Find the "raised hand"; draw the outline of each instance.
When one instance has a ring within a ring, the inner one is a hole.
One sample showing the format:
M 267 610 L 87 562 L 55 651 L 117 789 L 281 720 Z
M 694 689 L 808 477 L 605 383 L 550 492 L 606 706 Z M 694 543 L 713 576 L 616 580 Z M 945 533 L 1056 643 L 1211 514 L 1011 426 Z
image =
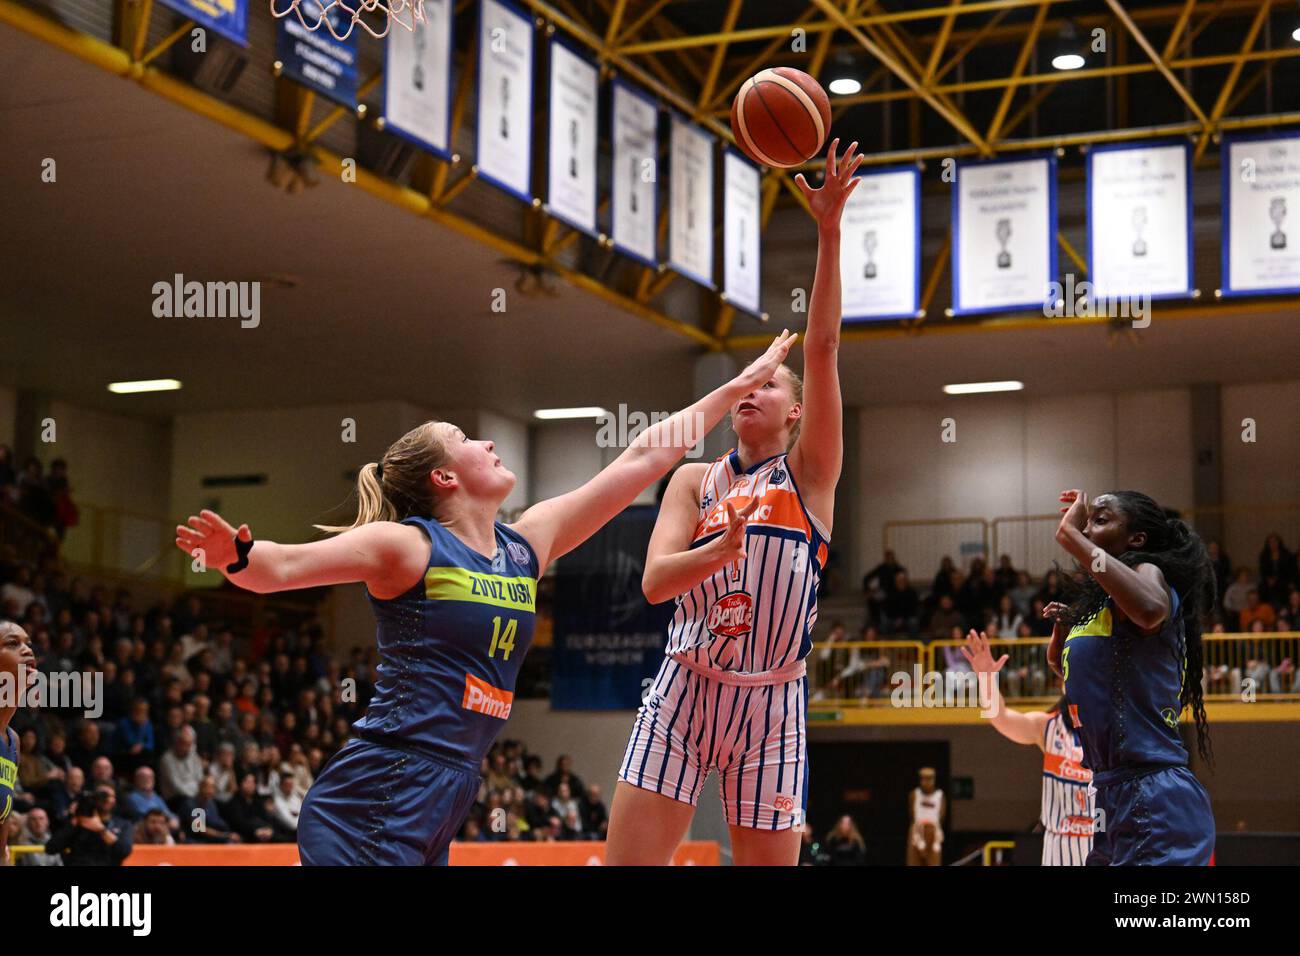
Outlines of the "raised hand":
M 746 558 L 745 538 L 748 518 L 752 515 L 760 503 L 760 499 L 755 495 L 744 509 L 738 512 L 731 500 L 724 501 L 727 517 L 727 526 L 725 531 L 716 543 L 716 549 L 727 565 L 733 565 Z
M 839 138 L 832 141 L 828 150 L 823 183 L 817 190 L 810 187 L 802 173 L 796 175 L 795 182 L 807 200 L 812 214 L 819 226 L 838 226 L 845 203 L 859 182 L 855 174 L 864 157 L 855 155 L 858 143 L 852 143 L 842 158 L 837 160 Z
M 792 333 L 787 329 L 775 338 L 765 353 L 748 365 L 733 381 L 738 391 L 744 394 L 767 383 L 773 376 L 779 366 L 783 363 L 791 348 L 798 340 L 798 333 Z
M 187 525 L 177 525 L 176 546 L 188 555 L 192 555 L 197 550 L 201 551 L 204 564 L 211 570 L 222 570 L 239 559 L 234 543 L 237 535 L 241 541 L 251 541 L 251 533 L 247 524 L 241 525 L 237 530 L 218 514 L 205 508 L 198 516 L 190 516 Z
M 996 673 L 1000 671 L 1009 659 L 1009 655 L 1004 654 L 995 662 L 990 651 L 989 642 L 985 633 L 971 629 L 967 637 L 967 644 L 959 649 L 976 673 Z
M 1058 530 L 1063 531 L 1070 527 L 1082 532 L 1086 528 L 1090 514 L 1090 509 L 1088 497 L 1082 490 L 1073 489 L 1060 492 L 1059 500 L 1065 505 L 1060 510 L 1063 516 Z

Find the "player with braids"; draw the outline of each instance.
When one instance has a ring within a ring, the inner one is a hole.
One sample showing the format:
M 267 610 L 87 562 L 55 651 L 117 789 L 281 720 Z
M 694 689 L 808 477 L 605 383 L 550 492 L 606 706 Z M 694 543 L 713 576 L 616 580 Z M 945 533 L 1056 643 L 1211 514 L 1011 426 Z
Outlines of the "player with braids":
M 1214 849 L 1215 825 L 1208 795 L 1188 767 L 1188 753 L 1179 734 L 1179 716 L 1190 706 L 1196 723 L 1199 754 L 1209 762 L 1211 755 L 1201 684 L 1203 654 L 1201 617 L 1212 609 L 1216 593 L 1212 562 L 1200 537 L 1145 494 L 1129 491 L 1109 492 L 1090 502 L 1081 490 L 1062 491 L 1063 515 L 1055 538 L 1079 565 L 1085 576 L 1072 584 L 1069 604 L 1051 608 L 1057 622 L 1049 649 L 1049 663 L 1062 675 L 1072 720 L 1082 739 L 1086 765 L 1093 771 L 1100 817 L 1089 865 L 1157 864 L 1206 865 Z

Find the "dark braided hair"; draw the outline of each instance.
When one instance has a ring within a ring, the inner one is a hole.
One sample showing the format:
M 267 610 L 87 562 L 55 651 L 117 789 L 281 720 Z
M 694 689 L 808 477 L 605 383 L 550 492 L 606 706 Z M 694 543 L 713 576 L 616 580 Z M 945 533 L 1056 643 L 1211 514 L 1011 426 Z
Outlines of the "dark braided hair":
M 1147 538 L 1141 549 L 1127 551 L 1116 558 L 1130 568 L 1147 562 L 1161 569 L 1167 583 L 1179 596 L 1185 643 L 1181 651 L 1184 661 L 1184 676 L 1180 699 L 1183 708 L 1191 707 L 1196 727 L 1198 753 L 1208 764 L 1213 762 L 1201 681 L 1204 658 L 1202 618 L 1213 611 L 1217 595 L 1214 568 L 1203 541 L 1174 511 L 1164 509 L 1147 495 L 1132 491 L 1114 491 L 1105 493 L 1117 502 L 1116 510 L 1124 516 L 1129 534 L 1144 532 Z M 1095 579 L 1083 572 L 1062 575 L 1068 608 L 1059 619 L 1068 626 L 1085 623 L 1097 615 L 1106 605 L 1109 595 Z

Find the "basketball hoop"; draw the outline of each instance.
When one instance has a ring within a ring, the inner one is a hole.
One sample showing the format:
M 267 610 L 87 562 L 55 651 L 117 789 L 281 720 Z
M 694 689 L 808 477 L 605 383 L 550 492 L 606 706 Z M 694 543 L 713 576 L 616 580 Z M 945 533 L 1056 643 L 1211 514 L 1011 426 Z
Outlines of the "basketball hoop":
M 408 31 L 414 31 L 416 25 L 424 22 L 423 0 L 288 0 L 282 9 L 277 8 L 277 0 L 270 0 L 271 13 L 278 19 L 294 14 L 305 29 L 316 32 L 323 25 L 336 40 L 345 41 L 358 24 L 378 40 L 386 37 L 392 24 L 396 23 Z M 376 20 L 383 19 L 382 30 L 376 30 L 362 15 L 373 15 Z

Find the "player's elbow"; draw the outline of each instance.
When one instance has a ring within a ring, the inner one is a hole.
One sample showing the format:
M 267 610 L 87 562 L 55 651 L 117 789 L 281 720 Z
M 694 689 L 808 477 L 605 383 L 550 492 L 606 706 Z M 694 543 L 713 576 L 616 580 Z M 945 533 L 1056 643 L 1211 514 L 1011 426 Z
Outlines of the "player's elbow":
M 667 593 L 668 589 L 664 585 L 652 564 L 648 564 L 642 579 L 642 590 L 647 602 L 653 605 L 662 603 L 670 599 L 673 595 Z

